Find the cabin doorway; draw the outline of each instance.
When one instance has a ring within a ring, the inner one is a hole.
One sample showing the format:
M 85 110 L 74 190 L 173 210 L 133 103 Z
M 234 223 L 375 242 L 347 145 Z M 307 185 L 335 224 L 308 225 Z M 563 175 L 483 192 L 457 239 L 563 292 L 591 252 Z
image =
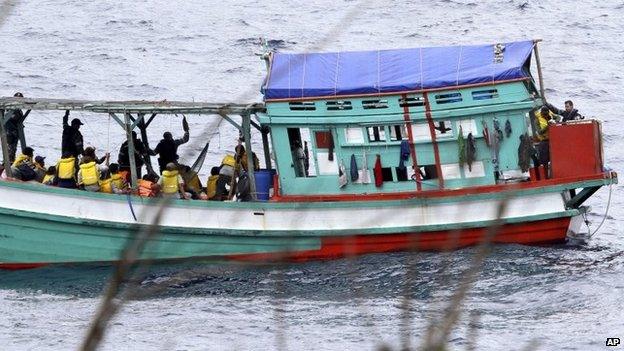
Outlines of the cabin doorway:
M 316 177 L 316 169 L 313 156 L 310 158 L 312 145 L 311 140 L 311 134 L 309 128 L 287 128 L 289 142 L 292 158 L 292 162 L 291 166 L 294 168 L 295 176 L 298 177 Z

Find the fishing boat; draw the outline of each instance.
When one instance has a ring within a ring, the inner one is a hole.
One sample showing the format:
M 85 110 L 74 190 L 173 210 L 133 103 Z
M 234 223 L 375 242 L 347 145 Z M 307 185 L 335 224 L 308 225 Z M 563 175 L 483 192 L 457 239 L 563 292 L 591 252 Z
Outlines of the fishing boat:
M 267 53 L 268 73 L 262 88 L 265 101 L 251 104 L 229 104 L 167 101 L 94 101 L 20 98 L 0 98 L 3 120 L 5 110 L 29 110 L 33 119 L 38 110 L 69 110 L 102 115 L 120 125 L 127 137 L 135 128 L 144 133 L 154 118 L 170 114 L 222 118 L 241 132 L 247 150 L 248 164 L 252 164 L 252 128 L 262 136 L 263 170 L 248 170 L 253 201 L 172 200 L 158 222 L 159 234 L 149 239 L 140 257 L 160 261 L 187 259 L 276 260 L 302 261 L 407 250 L 443 250 L 481 243 L 489 227 L 498 223 L 493 243 L 542 244 L 565 242 L 567 235 L 583 231 L 584 202 L 601 187 L 617 183 L 617 175 L 603 164 L 601 122 L 593 119 L 550 125 L 550 169 L 525 165 L 521 139 L 537 135 L 531 111 L 546 103 L 537 40 L 481 45 L 325 53 Z M 120 253 L 141 227 L 149 224 L 160 203 L 156 199 L 67 189 L 13 180 L 8 173 L 0 183 L 0 268 L 21 269 L 57 264 L 110 263 L 119 260 Z M 5 172 L 9 172 L 6 134 L 1 129 Z M 132 172 L 132 187 L 137 187 L 137 176 Z M 134 153 L 132 137 L 128 137 L 129 150 Z

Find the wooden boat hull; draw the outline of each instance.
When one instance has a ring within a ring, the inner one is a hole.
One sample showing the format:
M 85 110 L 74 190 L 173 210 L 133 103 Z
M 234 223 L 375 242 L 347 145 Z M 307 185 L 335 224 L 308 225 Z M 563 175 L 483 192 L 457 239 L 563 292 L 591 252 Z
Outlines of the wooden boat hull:
M 162 217 L 159 234 L 149 240 L 142 255 L 141 259 L 174 260 L 197 258 L 251 260 L 294 260 L 329 259 L 362 254 L 410 250 L 443 250 L 474 245 L 481 240 L 488 226 L 494 223 L 499 202 L 508 198 L 502 226 L 492 241 L 500 243 L 539 244 L 564 241 L 571 228 L 571 218 L 578 217 L 584 209 L 567 209 L 565 195 L 568 188 L 581 187 L 578 182 L 529 188 L 454 196 L 371 201 L 231 203 L 175 200 Z M 113 262 L 118 260 L 123 249 L 136 235 L 137 229 L 146 226 L 159 204 L 143 198 L 84 192 L 17 182 L 0 182 L 0 269 L 31 268 L 48 264 Z M 610 178 L 584 182 L 596 186 L 611 182 Z M 132 212 L 140 217 L 135 221 Z

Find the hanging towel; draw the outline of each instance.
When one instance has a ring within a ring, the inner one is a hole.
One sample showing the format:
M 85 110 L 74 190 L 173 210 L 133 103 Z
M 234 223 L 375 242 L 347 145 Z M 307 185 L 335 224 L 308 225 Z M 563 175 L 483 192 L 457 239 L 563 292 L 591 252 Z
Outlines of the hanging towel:
M 339 167 L 339 187 L 341 188 L 347 185 L 348 181 L 345 167 L 342 161 L 341 160 Z
M 532 157 L 536 155 L 537 153 L 529 136 L 528 133 L 526 133 L 520 136 L 520 144 L 518 150 L 518 165 L 523 173 L 529 170 Z
M 463 130 L 460 124 L 459 131 L 457 140 L 458 146 L 458 154 L 459 164 L 461 168 L 463 168 L 466 161 L 466 151 L 465 140 L 463 134 Z
M 486 145 L 488 148 L 492 145 L 490 143 L 490 139 L 489 130 L 487 124 L 484 120 L 482 120 L 483 134 Z
M 409 142 L 406 140 L 402 140 L 400 146 L 400 155 L 399 166 L 398 166 L 400 170 L 404 170 L 406 167 L 404 163 L 408 160 L 410 155 L 410 151 Z
M 476 147 L 475 140 L 472 134 L 473 133 L 469 133 L 467 137 L 466 146 L 466 162 L 468 166 L 470 172 L 472 172 L 472 164 L 476 159 Z
M 357 181 L 359 177 L 357 163 L 356 164 L 356 159 L 354 154 L 351 155 L 350 165 L 350 169 L 351 181 L 355 182 L 356 181 Z
M 376 160 L 374 168 L 375 186 L 380 188 L 383 184 L 383 178 L 381 161 L 380 156 L 378 153 L 376 156 Z
M 500 123 L 498 119 L 495 117 L 493 120 L 493 128 L 497 137 L 501 140 L 504 138 L 504 135 L 500 127 Z
M 360 182 L 363 184 L 369 184 L 370 182 L 370 178 L 368 170 L 367 160 L 367 156 L 365 151 L 363 152 L 362 161 L 362 167 L 360 171 L 359 178 Z
M 329 134 L 328 147 L 328 161 L 333 161 L 334 159 L 334 154 L 333 156 L 335 146 L 334 144 L 333 135 L 330 130 Z
M 512 127 L 509 119 L 507 119 L 505 125 L 505 133 L 507 138 L 509 138 L 511 136 L 512 132 Z

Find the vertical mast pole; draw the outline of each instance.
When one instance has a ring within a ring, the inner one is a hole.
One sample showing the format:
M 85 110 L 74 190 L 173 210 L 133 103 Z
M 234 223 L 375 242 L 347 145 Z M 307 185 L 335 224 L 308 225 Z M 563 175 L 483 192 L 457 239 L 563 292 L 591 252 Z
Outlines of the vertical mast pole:
M 5 128 L 5 119 L 4 121 L 5 114 L 5 110 L 0 110 L 0 139 L 2 150 L 4 171 L 7 177 L 12 177 L 12 173 L 9 155 L 8 144 Z
M 265 162 L 266 168 L 267 170 L 271 169 L 271 162 L 269 144 L 268 136 L 269 130 L 266 126 L 262 128 L 261 132 L 264 151 Z
M 539 55 L 538 44 L 541 40 L 542 39 L 537 39 L 533 41 L 534 43 L 534 50 L 537 68 L 538 74 L 539 86 L 540 94 L 542 98 L 544 103 L 546 102 L 545 91 L 545 89 L 543 79 L 541 63 Z
M 130 113 L 124 113 L 125 119 L 125 124 L 126 134 L 128 145 L 128 151 L 130 167 L 131 179 L 131 184 L 133 189 L 136 189 L 138 184 L 136 169 L 135 151 L 135 147 L 134 142 L 132 136 L 132 122 L 130 118 Z
M 243 133 L 245 144 L 246 153 L 247 159 L 248 175 L 250 183 L 250 190 L 253 201 L 257 200 L 256 188 L 255 179 L 254 169 L 253 152 L 251 148 L 251 135 L 250 130 L 251 126 L 250 120 L 251 118 L 249 112 L 246 111 L 242 116 L 243 120 Z
M 147 127 L 147 123 L 146 123 L 144 115 L 140 114 L 138 117 L 139 121 L 137 125 L 140 130 L 141 134 L 141 138 L 143 142 L 146 147 L 150 144 L 148 142 Z M 149 153 L 149 151 L 146 155 L 145 160 L 146 166 L 148 170 L 152 169 L 151 157 Z

